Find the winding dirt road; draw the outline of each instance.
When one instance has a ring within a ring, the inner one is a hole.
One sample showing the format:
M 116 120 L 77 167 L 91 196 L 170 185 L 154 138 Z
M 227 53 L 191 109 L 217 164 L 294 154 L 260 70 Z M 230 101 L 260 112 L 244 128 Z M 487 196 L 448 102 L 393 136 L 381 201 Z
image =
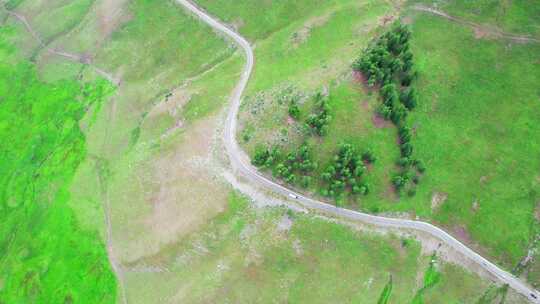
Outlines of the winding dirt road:
M 507 284 L 517 292 L 523 295 L 533 303 L 540 303 L 540 293 L 512 275 L 481 256 L 438 227 L 425 222 L 377 216 L 341 208 L 306 197 L 268 179 L 259 173 L 250 163 L 249 158 L 239 147 L 235 137 L 238 113 L 242 96 L 251 74 L 254 64 L 254 58 L 253 51 L 249 42 L 237 33 L 203 11 L 188 0 L 175 0 L 180 4 L 214 29 L 224 34 L 236 42 L 244 52 L 247 60 L 239 82 L 232 94 L 224 134 L 224 141 L 229 158 L 234 171 L 261 187 L 283 196 L 283 203 L 287 205 L 300 205 L 309 210 L 320 212 L 335 217 L 364 224 L 376 226 L 381 229 L 415 231 L 429 234 L 447 245 L 494 276 L 503 284 Z M 293 200 L 295 204 L 292 204 L 289 200 Z

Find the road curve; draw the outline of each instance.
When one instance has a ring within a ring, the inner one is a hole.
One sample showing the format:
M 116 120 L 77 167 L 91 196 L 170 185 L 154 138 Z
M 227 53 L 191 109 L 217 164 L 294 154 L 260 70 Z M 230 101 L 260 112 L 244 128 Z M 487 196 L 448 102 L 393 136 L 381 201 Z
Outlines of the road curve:
M 503 270 L 478 254 L 438 227 L 425 222 L 377 216 L 341 208 L 306 197 L 270 180 L 258 173 L 257 169 L 251 165 L 249 159 L 239 147 L 235 137 L 238 113 L 242 96 L 251 74 L 254 64 L 254 58 L 253 51 L 249 42 L 237 33 L 203 11 L 188 0 L 175 0 L 180 4 L 214 29 L 224 34 L 235 41 L 244 51 L 247 61 L 245 65 L 239 82 L 232 94 L 224 132 L 224 140 L 231 164 L 234 170 L 251 181 L 275 193 L 285 196 L 308 209 L 314 210 L 337 217 L 392 230 L 414 230 L 430 234 L 474 262 L 497 278 L 503 283 L 508 285 L 517 292 L 525 296 L 530 302 L 540 304 L 540 293 L 509 273 Z

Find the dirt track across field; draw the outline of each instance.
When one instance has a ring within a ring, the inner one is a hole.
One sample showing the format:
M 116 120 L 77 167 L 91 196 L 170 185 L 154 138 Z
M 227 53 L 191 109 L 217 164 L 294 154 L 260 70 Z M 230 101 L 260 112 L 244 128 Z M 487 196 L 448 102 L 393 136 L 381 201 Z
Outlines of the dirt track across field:
M 499 29 L 494 27 L 490 27 L 479 24 L 466 20 L 461 19 L 450 15 L 440 10 L 430 7 L 418 4 L 412 7 L 412 9 L 418 11 L 425 12 L 453 21 L 460 24 L 466 25 L 472 28 L 475 32 L 475 36 L 478 38 L 487 38 L 506 39 L 514 42 L 521 43 L 540 43 L 540 40 L 527 36 L 521 35 L 517 35 L 505 32 Z

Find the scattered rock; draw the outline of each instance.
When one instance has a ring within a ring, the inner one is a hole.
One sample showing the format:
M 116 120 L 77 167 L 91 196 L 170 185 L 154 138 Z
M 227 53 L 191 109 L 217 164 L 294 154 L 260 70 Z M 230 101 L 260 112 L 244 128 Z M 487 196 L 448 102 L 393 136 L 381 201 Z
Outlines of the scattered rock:
M 365 283 L 364 281 L 364 284 L 365 288 L 369 290 L 374 280 L 371 276 Z
M 533 249 L 529 249 L 526 256 L 520 261 L 520 265 L 524 267 L 526 267 L 533 259 L 535 252 L 535 250 Z

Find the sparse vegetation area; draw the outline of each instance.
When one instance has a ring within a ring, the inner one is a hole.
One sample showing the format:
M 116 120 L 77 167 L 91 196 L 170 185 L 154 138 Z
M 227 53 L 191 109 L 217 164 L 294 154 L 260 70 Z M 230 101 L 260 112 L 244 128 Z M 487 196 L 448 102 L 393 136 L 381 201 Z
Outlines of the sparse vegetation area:
M 421 255 L 418 243 L 411 239 L 403 239 L 390 235 L 385 236 L 362 233 L 324 219 L 311 217 L 302 213 L 289 212 L 282 208 L 255 209 L 241 195 L 230 193 L 228 209 L 198 232 L 183 240 L 179 246 L 171 248 L 165 253 L 142 260 L 140 264 L 149 268 L 156 267 L 167 268 L 167 273 L 135 272 L 129 274 L 128 281 L 137 284 L 128 297 L 149 303 L 158 292 L 164 299 L 174 299 L 184 303 L 218 302 L 261 303 L 280 301 L 319 303 L 377 303 L 378 299 L 386 298 L 389 303 L 411 303 L 417 290 L 424 286 L 424 273 L 429 271 L 431 257 Z M 491 285 L 487 282 L 453 265 L 437 261 L 439 281 L 431 286 L 424 296 L 425 303 L 475 303 Z M 524 303 L 517 297 L 509 295 L 507 303 Z

